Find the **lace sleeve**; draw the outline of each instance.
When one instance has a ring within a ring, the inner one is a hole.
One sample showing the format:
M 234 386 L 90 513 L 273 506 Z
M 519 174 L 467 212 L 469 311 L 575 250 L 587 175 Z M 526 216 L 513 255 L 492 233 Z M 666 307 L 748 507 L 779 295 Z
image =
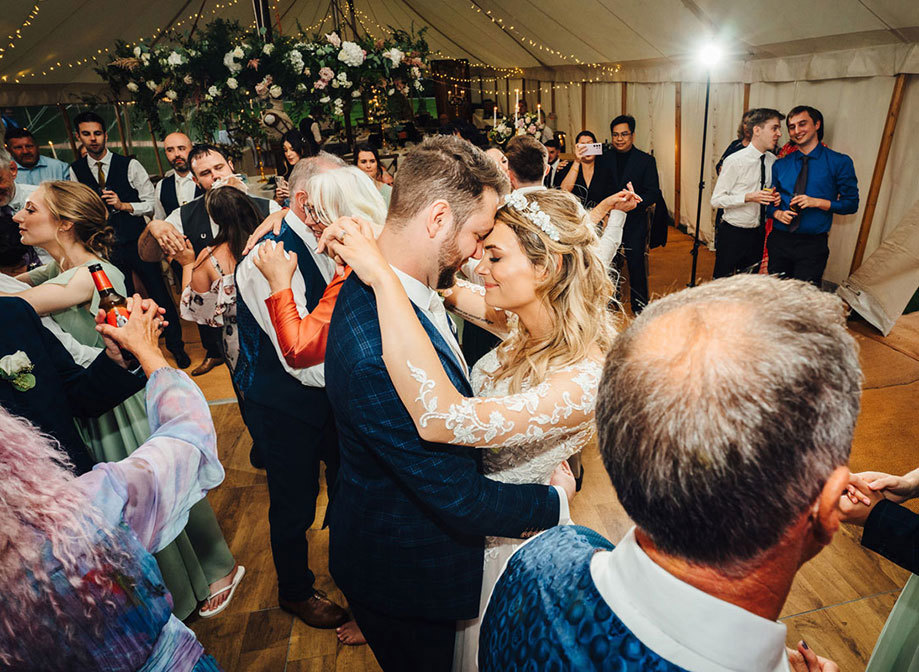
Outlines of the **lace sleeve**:
M 417 421 L 422 437 L 430 441 L 486 448 L 509 447 L 566 434 L 593 423 L 597 391 L 602 367 L 599 362 L 588 360 L 553 373 L 541 383 L 522 392 L 505 396 L 465 398 L 449 405 L 439 404 L 437 384 L 425 371 L 407 362 L 412 377 L 419 385 L 416 402 L 423 409 Z

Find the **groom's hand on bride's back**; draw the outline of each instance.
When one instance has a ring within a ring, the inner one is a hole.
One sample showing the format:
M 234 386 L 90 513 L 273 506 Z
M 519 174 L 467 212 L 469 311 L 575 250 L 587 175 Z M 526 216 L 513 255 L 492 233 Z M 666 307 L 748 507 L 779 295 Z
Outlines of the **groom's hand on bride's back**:
M 557 466 L 552 475 L 549 484 L 553 486 L 559 486 L 565 491 L 569 502 L 573 500 L 576 492 L 576 482 L 567 460 Z

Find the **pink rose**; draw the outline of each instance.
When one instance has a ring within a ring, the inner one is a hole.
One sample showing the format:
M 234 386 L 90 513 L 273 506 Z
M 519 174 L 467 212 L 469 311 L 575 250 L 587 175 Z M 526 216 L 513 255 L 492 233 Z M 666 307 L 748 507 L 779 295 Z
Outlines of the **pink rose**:
M 327 84 L 327 82 L 322 80 L 318 80 L 314 82 L 314 88 L 317 89 L 322 89 L 326 88 Z
M 257 71 L 260 62 L 258 58 L 253 58 L 248 61 L 248 67 L 249 67 Z
M 335 77 L 334 73 L 331 68 L 327 67 L 320 68 L 319 75 L 320 79 L 326 82 L 330 81 Z

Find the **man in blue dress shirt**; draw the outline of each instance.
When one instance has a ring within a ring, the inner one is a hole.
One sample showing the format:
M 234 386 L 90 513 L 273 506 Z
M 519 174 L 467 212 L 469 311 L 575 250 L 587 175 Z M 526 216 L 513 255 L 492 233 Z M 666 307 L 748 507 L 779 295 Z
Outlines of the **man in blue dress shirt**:
M 782 198 L 778 206 L 769 206 L 768 215 L 774 219 L 773 230 L 767 241 L 769 273 L 807 281 L 820 286 L 829 254 L 827 241 L 834 214 L 846 215 L 857 212 L 859 202 L 858 187 L 852 159 L 821 144 L 823 133 L 823 116 L 817 109 L 807 106 L 798 106 L 791 110 L 787 119 L 789 135 L 799 150 L 775 162 L 772 169 L 772 182 Z
M 43 181 L 69 179 L 69 167 L 67 163 L 54 158 L 44 156 L 39 153 L 34 137 L 27 128 L 10 129 L 6 136 L 6 145 L 17 164 L 18 170 L 16 181 L 21 184 L 38 185 Z

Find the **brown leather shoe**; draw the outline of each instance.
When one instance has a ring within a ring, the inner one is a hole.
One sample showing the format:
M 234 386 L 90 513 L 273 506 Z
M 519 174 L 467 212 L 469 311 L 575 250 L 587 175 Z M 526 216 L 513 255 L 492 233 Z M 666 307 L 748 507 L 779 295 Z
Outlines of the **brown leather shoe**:
M 196 376 L 203 375 L 223 363 L 223 358 L 206 357 L 199 366 L 192 370 L 191 375 Z
M 312 627 L 323 629 L 330 629 L 338 627 L 348 621 L 350 617 L 345 609 L 330 600 L 323 591 L 316 590 L 310 598 L 304 601 L 289 601 L 279 598 L 279 605 L 283 610 L 293 614 Z

